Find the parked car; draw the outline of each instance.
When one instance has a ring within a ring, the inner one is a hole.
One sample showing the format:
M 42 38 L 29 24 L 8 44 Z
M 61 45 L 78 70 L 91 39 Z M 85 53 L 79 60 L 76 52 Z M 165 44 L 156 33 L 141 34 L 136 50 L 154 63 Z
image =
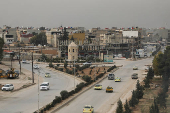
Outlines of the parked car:
M 138 70 L 138 68 L 139 67 L 135 66 L 134 65 L 133 70 Z
M 50 73 L 45 73 L 45 77 L 48 78 L 46 77 L 51 77 Z
M 10 91 L 14 89 L 14 88 L 13 84 L 7 84 L 2 87 L 2 91 Z
M 83 109 L 83 113 L 94 113 L 94 107 L 90 105 L 85 105 Z
M 26 64 L 28 62 L 25 60 L 21 60 L 23 61 L 21 62 Z
M 133 73 L 131 76 L 132 79 L 138 79 L 138 73 Z
M 111 74 L 108 74 L 108 80 L 114 80 L 115 79 L 115 75 L 113 73 L 109 73 Z
M 120 82 L 121 80 L 121 78 L 117 77 L 115 78 L 115 82 Z
M 85 62 L 85 63 L 82 64 L 84 65 L 91 65 L 93 63 L 89 62 Z
M 50 88 L 49 83 L 47 82 L 43 82 L 40 86 L 40 90 L 49 90 Z
M 35 69 L 39 69 L 39 66 L 37 65 L 33 65 L 34 70 Z
M 113 92 L 113 88 L 109 86 L 106 88 L 106 93 L 109 92 Z
M 98 90 L 102 90 L 102 85 L 96 84 L 94 88 L 95 90 L 100 89 Z
M 147 72 L 149 70 L 149 66 L 148 65 L 145 69 Z

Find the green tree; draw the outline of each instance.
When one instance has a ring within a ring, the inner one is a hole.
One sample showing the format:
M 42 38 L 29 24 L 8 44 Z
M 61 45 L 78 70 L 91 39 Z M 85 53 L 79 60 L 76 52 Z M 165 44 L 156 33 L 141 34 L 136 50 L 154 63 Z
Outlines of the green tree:
M 117 101 L 117 106 L 116 113 L 123 113 L 123 105 L 121 100 L 119 99 L 118 103 Z
M 126 102 L 124 106 L 125 111 L 123 112 L 126 113 L 131 113 L 132 111 L 130 108 L 129 104 L 128 103 L 126 99 Z
M 144 86 L 140 85 L 139 80 L 137 80 L 136 89 L 136 95 L 137 99 L 139 99 L 143 98 L 144 92 L 143 91 L 143 87 Z
M 158 60 L 159 56 L 162 55 L 163 55 L 163 54 L 160 50 L 157 55 L 154 56 L 153 63 L 153 67 L 154 73 L 156 76 L 160 76 L 160 74 L 158 66 L 159 61 L 158 63 Z
M 74 41 L 73 35 L 70 40 Z
M 47 45 L 47 37 L 45 33 L 46 32 L 40 32 L 42 33 L 38 33 L 40 34 L 33 36 L 30 40 L 31 45 L 33 43 L 36 45 L 41 44 L 43 47 L 43 45 Z
M 149 79 L 147 77 L 143 80 L 145 84 L 144 85 L 145 88 L 150 88 L 149 81 Z
M 65 27 L 64 28 L 64 34 L 62 38 L 62 40 L 68 40 L 69 38 L 68 39 L 68 34 Z
M 150 112 L 151 113 L 159 113 L 159 109 L 155 98 L 154 99 L 154 104 L 151 104 L 153 105 L 149 108 Z
M 136 96 L 136 93 L 133 89 L 131 100 L 130 99 L 129 104 L 132 108 L 133 107 L 138 104 L 139 101 L 138 100 Z
M 4 40 L 0 37 L 0 62 L 3 58 L 3 49 L 2 49 L 4 44 Z
M 152 79 L 154 76 L 154 72 L 152 68 L 153 67 L 149 67 L 149 72 L 148 70 L 147 77 L 148 79 Z
M 66 60 L 64 63 L 64 68 L 66 69 L 68 64 Z

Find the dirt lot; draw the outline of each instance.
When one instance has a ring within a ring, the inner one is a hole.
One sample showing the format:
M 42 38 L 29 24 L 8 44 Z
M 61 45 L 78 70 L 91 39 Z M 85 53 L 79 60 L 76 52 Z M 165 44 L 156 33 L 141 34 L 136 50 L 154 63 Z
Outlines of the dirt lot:
M 152 84 L 150 84 L 151 88 L 149 89 L 144 90 L 144 94 L 143 99 L 141 99 L 140 98 L 139 103 L 136 107 L 132 108 L 133 112 L 134 113 L 149 113 L 149 107 L 153 104 L 154 98 L 154 97 L 158 97 L 156 96 L 158 95 L 160 88 L 161 90 L 160 85 L 162 81 L 158 76 L 156 79 L 155 77 L 152 81 Z M 170 113 L 170 97 L 168 97 L 167 100 L 167 109 L 164 109 L 159 106 L 160 113 Z M 155 85 L 158 85 L 157 89 L 156 87 L 155 89 Z M 170 95 L 170 91 L 168 91 L 168 95 Z
M 14 90 L 16 90 L 26 85 L 28 85 L 32 83 L 32 79 L 31 81 L 32 76 L 32 72 L 27 70 L 23 68 L 21 68 L 22 73 L 19 77 L 19 79 L 11 79 L 1 78 L 0 80 L 0 84 L 3 85 L 7 84 L 9 83 L 14 85 Z M 1 62 L 4 64 L 0 64 L 0 68 L 4 70 L 5 71 L 9 69 L 10 67 L 10 62 L 6 62 L 8 61 L 4 62 Z M 17 62 L 13 62 L 13 67 L 15 67 L 15 69 L 19 70 L 19 66 L 15 63 L 19 63 Z M 12 92 L 1 91 L 0 89 L 0 95 L 5 94 L 3 93 L 8 94 Z M 37 83 L 38 79 L 37 80 L 38 76 L 38 75 L 35 74 L 34 77 L 34 82 Z M 40 79 L 38 80 L 42 81 L 44 80 L 40 77 Z

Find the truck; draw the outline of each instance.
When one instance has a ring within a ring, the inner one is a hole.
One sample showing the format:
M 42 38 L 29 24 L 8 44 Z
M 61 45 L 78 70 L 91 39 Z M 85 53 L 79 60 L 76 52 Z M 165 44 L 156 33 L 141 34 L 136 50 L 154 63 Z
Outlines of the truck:
M 109 73 L 108 76 L 108 80 L 114 80 L 115 79 L 115 75 L 113 73 Z

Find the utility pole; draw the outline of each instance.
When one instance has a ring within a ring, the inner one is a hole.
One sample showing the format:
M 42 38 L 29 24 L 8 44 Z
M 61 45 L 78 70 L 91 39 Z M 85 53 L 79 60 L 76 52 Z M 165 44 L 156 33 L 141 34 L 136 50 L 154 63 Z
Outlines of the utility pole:
M 40 69 L 38 69 L 38 74 L 39 72 L 38 77 L 38 113 L 39 113 L 39 81 Z
M 75 88 L 75 58 L 74 60 L 74 90 Z
M 32 83 L 34 83 L 34 78 L 33 65 L 33 51 L 32 53 Z
M 132 61 L 133 59 L 133 37 L 132 39 Z
M 20 55 L 21 55 L 20 52 L 20 46 L 19 48 L 19 58 L 20 70 L 20 76 L 21 74 L 21 66 Z
M 95 82 L 96 80 L 96 65 L 95 67 Z M 95 54 L 95 64 L 96 62 L 96 52 Z

